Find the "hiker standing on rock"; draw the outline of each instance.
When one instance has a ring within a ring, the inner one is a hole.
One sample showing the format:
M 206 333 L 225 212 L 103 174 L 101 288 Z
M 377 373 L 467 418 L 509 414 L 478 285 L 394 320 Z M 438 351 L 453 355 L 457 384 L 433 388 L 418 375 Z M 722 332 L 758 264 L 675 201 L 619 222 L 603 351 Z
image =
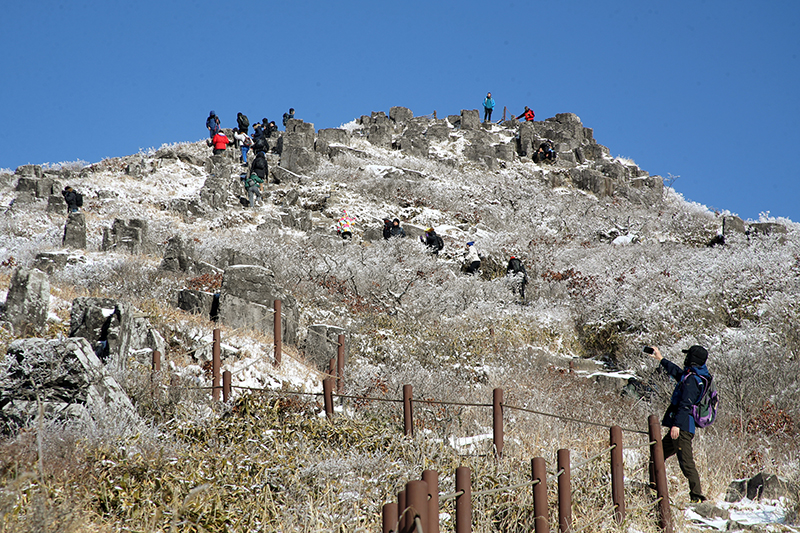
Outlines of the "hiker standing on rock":
M 283 115 L 282 121 L 284 128 L 285 128 L 289 120 L 294 118 L 295 113 L 295 109 L 294 108 L 290 108 L 288 112 Z
M 216 155 L 224 153 L 228 144 L 231 142 L 225 134 L 220 130 L 212 137 L 211 142 L 213 146 L 213 155 Z
M 465 269 L 466 273 L 471 275 L 479 273 L 481 262 L 480 257 L 474 245 L 474 241 L 466 242 Z
M 527 106 L 525 106 L 524 111 L 523 113 L 516 117 L 514 118 L 517 120 L 524 117 L 526 121 L 534 121 L 535 115 L 535 113 Z
M 441 250 L 443 249 L 444 245 L 443 239 L 435 232 L 434 228 L 430 227 L 426 229 L 426 230 L 424 235 L 420 236 L 420 241 L 425 244 L 429 252 L 434 255 L 438 255 Z
M 67 206 L 68 213 L 78 212 L 83 203 L 83 199 L 81 194 L 77 193 L 71 186 L 67 186 L 62 192 Z
M 695 419 L 692 413 L 692 406 L 698 404 L 704 392 L 704 378 L 706 383 L 705 387 L 709 387 L 712 379 L 706 366 L 708 351 L 702 346 L 695 345 L 686 350 L 682 350 L 686 355 L 682 368 L 663 357 L 657 347 L 646 347 L 644 351 L 650 354 L 670 376 L 678 382 L 673 392 L 669 406 L 662 421 L 662 425 L 671 429 L 663 436 L 662 442 L 665 460 L 672 455 L 677 455 L 681 471 L 689 483 L 691 502 L 701 502 L 707 499 L 702 493 L 699 475 L 693 458 L 692 441 L 696 430 Z
M 219 132 L 220 128 L 220 119 L 216 116 L 215 111 L 211 110 L 206 122 L 206 126 L 209 131 L 210 138 L 212 138 Z
M 495 106 L 495 102 L 491 95 L 491 92 L 489 92 L 486 97 L 483 103 L 484 109 L 484 122 L 490 122 L 491 118 L 492 112 Z
M 355 222 L 356 224 L 356 219 L 348 213 L 347 209 L 342 209 L 342 215 L 339 219 L 336 226 L 336 230 L 343 240 L 349 240 L 352 238 Z
M 239 133 L 248 134 L 250 122 L 247 116 L 240 112 L 237 115 L 237 121 Z
M 525 287 L 528 282 L 526 268 L 520 259 L 514 256 L 511 256 L 507 267 L 506 277 L 511 279 L 512 289 L 513 293 L 519 292 L 524 303 L 525 297 Z

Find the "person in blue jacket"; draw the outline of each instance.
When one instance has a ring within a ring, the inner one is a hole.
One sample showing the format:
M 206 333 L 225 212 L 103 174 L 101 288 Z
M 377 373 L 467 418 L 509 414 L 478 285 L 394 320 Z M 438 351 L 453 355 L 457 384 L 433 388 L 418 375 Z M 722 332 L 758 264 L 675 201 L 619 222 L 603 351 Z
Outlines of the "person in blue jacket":
M 211 139 L 219 132 L 220 128 L 220 121 L 215 112 L 216 111 L 211 110 L 206 122 L 206 126 L 209 131 L 210 137 Z
M 693 458 L 692 443 L 695 432 L 695 421 L 691 413 L 691 407 L 700 401 L 703 390 L 702 380 L 697 375 L 711 379 L 706 363 L 709 354 L 703 346 L 695 345 L 686 350 L 682 350 L 686 355 L 682 368 L 663 357 L 657 347 L 652 347 L 653 352 L 651 355 L 670 376 L 678 382 L 673 392 L 669 406 L 662 420 L 662 425 L 671 429 L 663 437 L 662 442 L 665 459 L 673 455 L 677 455 L 681 471 L 688 481 L 690 490 L 690 501 L 701 502 L 707 499 L 702 493 L 699 475 Z
M 484 109 L 484 122 L 490 122 L 493 109 L 495 106 L 495 102 L 491 95 L 491 92 L 488 92 L 486 98 L 483 103 Z

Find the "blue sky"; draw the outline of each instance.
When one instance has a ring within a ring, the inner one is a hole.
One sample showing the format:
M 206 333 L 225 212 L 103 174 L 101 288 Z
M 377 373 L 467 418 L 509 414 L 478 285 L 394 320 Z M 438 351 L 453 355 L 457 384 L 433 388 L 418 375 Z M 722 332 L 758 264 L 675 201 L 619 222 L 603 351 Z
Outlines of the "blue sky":
M 563 0 L 559 2 L 373 1 L 212 2 L 208 1 L 42 1 L 34 3 L 7 2 L 3 8 L 4 49 L 0 90 L 5 127 L 0 135 L 0 168 L 15 168 L 22 164 L 83 160 L 93 162 L 175 142 L 205 138 L 204 120 L 212 108 L 221 117 L 223 127 L 233 127 L 239 110 L 255 121 L 264 117 L 277 120 L 291 106 L 299 117 L 320 127 L 336 127 L 361 115 L 401 105 L 422 116 L 436 110 L 440 116 L 478 107 L 489 90 L 499 105 L 517 114 L 528 104 L 540 120 L 562 112 L 575 112 L 613 154 L 627 157 L 652 174 L 677 176 L 672 185 L 688 199 L 754 220 L 763 212 L 800 221 L 800 177 L 794 159 L 800 146 L 800 2 L 793 0 L 760 2 L 724 1 Z

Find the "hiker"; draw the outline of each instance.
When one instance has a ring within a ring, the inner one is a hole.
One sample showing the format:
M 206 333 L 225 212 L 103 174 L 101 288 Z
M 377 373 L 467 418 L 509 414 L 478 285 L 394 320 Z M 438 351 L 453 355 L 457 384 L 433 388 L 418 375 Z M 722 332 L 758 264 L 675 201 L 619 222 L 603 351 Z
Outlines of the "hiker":
M 268 163 L 266 157 L 265 151 L 258 151 L 252 163 L 251 167 L 250 172 L 255 174 L 261 179 L 263 183 L 268 183 Z
M 706 363 L 709 354 L 703 346 L 695 345 L 682 352 L 686 354 L 682 368 L 663 357 L 656 346 L 645 348 L 646 353 L 652 348 L 650 356 L 659 361 L 661 367 L 677 382 L 667 410 L 661 424 L 671 429 L 663 437 L 662 442 L 665 459 L 673 455 L 677 455 L 681 471 L 689 483 L 691 502 L 701 502 L 706 499 L 702 493 L 700 480 L 693 457 L 692 442 L 695 431 L 695 420 L 691 412 L 692 406 L 698 404 L 703 394 L 703 380 L 698 376 L 702 376 L 710 382 L 711 378 Z
M 255 202 L 256 196 L 260 202 L 262 200 L 261 185 L 264 181 L 256 172 L 252 172 L 249 177 L 243 179 L 244 187 L 248 194 L 249 206 L 251 208 L 255 207 Z
M 420 241 L 424 243 L 428 249 L 428 251 L 434 255 L 438 255 L 441 250 L 443 249 L 444 245 L 442 238 L 435 232 L 434 228 L 430 227 L 426 229 L 424 236 L 420 236 Z
M 66 186 L 62 193 L 67 204 L 68 213 L 78 212 L 83 203 L 83 199 L 81 194 L 75 191 L 71 186 Z
M 258 141 L 264 134 L 265 132 L 260 122 L 256 122 L 253 127 L 254 128 L 254 132 L 252 136 L 252 139 L 254 143 Z
M 255 132 L 252 138 L 253 142 L 252 149 L 256 153 L 260 151 L 266 152 L 269 151 L 268 136 L 264 126 L 260 123 L 256 123 L 254 127 Z
M 248 134 L 249 128 L 249 120 L 247 116 L 240 112 L 237 115 L 238 131 L 244 134 Z
M 541 163 L 547 161 L 554 162 L 556 158 L 556 154 L 553 150 L 550 141 L 546 141 L 541 143 L 538 149 L 534 154 L 532 158 L 535 163 Z
M 489 92 L 486 97 L 483 103 L 484 109 L 484 122 L 491 122 L 491 117 L 493 109 L 495 105 L 495 102 L 491 95 L 491 92 Z
M 406 234 L 405 230 L 400 225 L 400 220 L 396 217 L 392 222 L 389 231 L 391 237 L 396 237 L 405 238 Z
M 283 124 L 284 128 L 286 127 L 288 120 L 293 119 L 295 114 L 295 110 L 294 108 L 290 108 L 288 112 L 283 114 Z
M 525 267 L 521 260 L 514 256 L 511 256 L 507 267 L 506 277 L 511 279 L 512 289 L 512 293 L 516 294 L 518 290 L 523 301 L 525 300 L 525 287 L 528 281 Z
M 211 110 L 206 122 L 206 126 L 209 131 L 210 138 L 212 138 L 219 132 L 220 128 L 220 122 L 218 117 L 216 116 L 215 111 Z
M 278 132 L 278 128 L 275 122 L 274 121 L 270 121 L 267 126 L 266 134 L 267 136 L 271 136 L 273 132 Z
M 241 150 L 241 157 L 240 161 L 245 167 L 247 164 L 247 153 L 252 145 L 253 145 L 253 141 L 249 135 L 240 131 L 234 132 L 234 138 L 236 142 L 237 146 L 239 146 Z
M 474 245 L 474 241 L 466 242 L 465 268 L 466 274 L 473 275 L 479 273 L 481 262 L 480 257 Z
M 392 225 L 392 220 L 388 217 L 383 219 L 383 221 L 384 225 L 382 230 L 383 238 L 386 240 L 390 239 L 392 235 L 391 233 Z
M 343 240 L 348 240 L 352 238 L 352 234 L 356 220 L 355 218 L 348 213 L 347 209 L 343 209 L 342 214 L 337 223 L 336 229 L 337 233 L 341 236 Z
M 211 140 L 211 144 L 213 145 L 213 155 L 216 155 L 224 153 L 228 144 L 231 142 L 225 134 L 220 129 L 214 136 Z
M 517 120 L 524 117 L 526 121 L 534 121 L 535 114 L 534 113 L 528 106 L 525 106 L 524 111 L 523 113 L 516 117 L 514 118 Z

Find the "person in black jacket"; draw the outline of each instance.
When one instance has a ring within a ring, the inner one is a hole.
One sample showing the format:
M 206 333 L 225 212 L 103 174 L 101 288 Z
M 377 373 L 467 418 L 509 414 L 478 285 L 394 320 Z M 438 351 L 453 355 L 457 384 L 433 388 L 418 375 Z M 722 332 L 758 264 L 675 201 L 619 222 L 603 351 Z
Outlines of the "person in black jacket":
M 247 116 L 240 112 L 237 115 L 237 121 L 239 132 L 242 133 L 247 134 L 249 130 L 249 120 Z
M 699 375 L 710 381 L 711 377 L 706 366 L 708 352 L 703 346 L 695 345 L 683 351 L 686 355 L 682 368 L 663 357 L 657 347 L 650 347 L 654 353 L 650 354 L 671 377 L 677 381 L 669 405 L 661 424 L 671 429 L 663 437 L 662 442 L 665 459 L 673 455 L 677 455 L 681 471 L 688 481 L 690 490 L 690 501 L 701 502 L 706 499 L 702 493 L 699 475 L 693 458 L 692 441 L 696 430 L 694 418 L 691 413 L 692 406 L 697 404 L 701 398 L 703 383 Z
M 82 204 L 82 196 L 74 190 L 71 186 L 67 186 L 62 192 L 62 194 L 67 204 L 68 213 L 77 212 L 79 211 L 79 208 Z
M 250 172 L 256 174 L 263 182 L 268 184 L 268 163 L 266 157 L 265 151 L 259 151 L 256 156 L 252 163 L 252 168 L 251 166 Z
M 427 247 L 428 251 L 434 255 L 438 255 L 441 250 L 443 249 L 444 245 L 443 239 L 435 232 L 434 228 L 431 227 L 426 229 L 425 235 L 420 236 L 420 241 L 424 243 Z
M 386 240 L 390 239 L 392 235 L 391 233 L 392 223 L 391 218 L 390 220 L 388 217 L 383 219 L 384 225 L 382 230 L 383 238 Z
M 526 268 L 520 259 L 512 255 L 507 266 L 507 271 L 506 276 L 511 278 L 512 288 L 512 292 L 516 293 L 518 290 L 523 301 L 525 300 L 525 287 L 528 281 L 527 277 Z
M 290 108 L 288 112 L 283 114 L 283 118 L 282 122 L 284 127 L 286 127 L 287 123 L 289 120 L 294 118 L 295 114 L 295 110 L 294 108 Z
M 396 217 L 392 222 L 389 232 L 391 237 L 398 237 L 405 238 L 406 234 L 405 230 L 400 225 L 400 220 Z

